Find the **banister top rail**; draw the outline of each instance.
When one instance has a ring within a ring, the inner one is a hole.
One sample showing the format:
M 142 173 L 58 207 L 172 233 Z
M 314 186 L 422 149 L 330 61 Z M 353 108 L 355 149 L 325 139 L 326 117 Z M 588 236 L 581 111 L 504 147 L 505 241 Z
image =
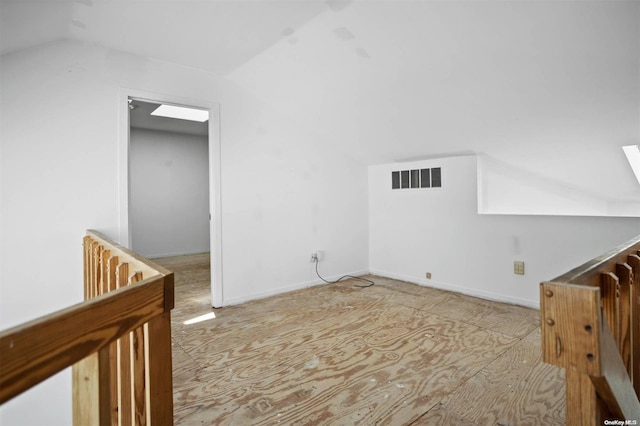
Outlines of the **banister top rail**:
M 111 242 L 95 231 L 89 231 L 87 234 L 108 244 L 109 248 L 125 258 L 136 268 L 143 270 L 144 280 L 7 330 L 0 332 L 0 404 L 1 404 L 113 342 L 126 333 L 142 325 L 155 317 L 171 310 L 174 306 L 173 277 L 171 272 Z
M 148 259 L 143 257 L 127 248 L 115 243 L 99 232 L 94 230 L 87 230 L 86 235 L 104 244 L 109 246 L 109 250 L 111 250 L 113 255 L 124 256 L 132 266 L 130 268 L 143 273 L 143 279 L 160 274 L 158 275 L 168 275 L 172 272 Z
M 560 282 L 565 283 L 598 286 L 600 282 L 600 274 L 603 273 L 611 272 L 611 267 L 617 263 L 625 263 L 629 253 L 634 252 L 634 246 L 640 245 L 640 235 L 632 239 L 573 269 L 549 281 Z
M 121 257 L 127 261 L 130 265 L 129 269 L 137 272 L 141 272 L 143 280 L 152 277 L 173 275 L 173 273 L 165 268 L 125 247 L 112 241 L 98 231 L 88 229 L 85 236 L 90 237 L 104 245 L 109 246 L 112 255 Z M 175 306 L 174 302 L 175 298 L 173 285 L 166 285 L 164 289 L 168 292 L 165 295 L 165 300 L 167 303 L 164 310 L 168 311 L 172 310 Z

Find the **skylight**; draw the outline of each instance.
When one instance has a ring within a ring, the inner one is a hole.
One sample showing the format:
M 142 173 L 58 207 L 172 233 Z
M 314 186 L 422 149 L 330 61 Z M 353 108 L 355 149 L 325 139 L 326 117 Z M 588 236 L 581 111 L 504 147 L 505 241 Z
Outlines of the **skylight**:
M 193 108 L 162 104 L 150 114 L 152 115 L 178 119 L 180 119 L 201 122 L 206 122 L 209 118 L 209 111 Z
M 639 183 L 640 183 L 640 145 L 631 145 L 627 146 L 622 147 L 626 155 L 632 169 Z

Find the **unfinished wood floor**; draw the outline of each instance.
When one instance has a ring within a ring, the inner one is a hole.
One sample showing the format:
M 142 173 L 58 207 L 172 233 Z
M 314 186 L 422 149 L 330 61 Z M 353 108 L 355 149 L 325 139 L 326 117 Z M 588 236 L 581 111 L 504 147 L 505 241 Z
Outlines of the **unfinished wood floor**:
M 176 273 L 176 307 L 173 313 L 173 364 L 175 425 L 221 424 L 226 425 L 351 425 L 564 425 L 564 371 L 542 363 L 540 357 L 540 332 L 538 311 L 437 290 L 375 276 L 376 286 L 357 289 L 352 281 L 314 287 L 240 305 L 215 310 L 216 319 L 185 326 L 184 321 L 212 311 L 210 307 L 208 254 L 155 260 Z

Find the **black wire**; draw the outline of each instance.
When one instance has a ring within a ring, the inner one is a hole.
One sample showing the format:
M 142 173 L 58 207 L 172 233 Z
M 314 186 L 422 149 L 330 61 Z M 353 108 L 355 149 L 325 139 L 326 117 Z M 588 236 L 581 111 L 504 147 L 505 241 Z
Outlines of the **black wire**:
M 325 279 L 319 274 L 318 269 L 318 263 L 319 263 L 318 259 L 315 259 L 315 264 L 316 262 L 315 268 L 317 276 L 323 281 L 328 284 L 334 284 L 339 282 L 344 279 L 349 278 L 362 281 L 369 283 L 368 285 L 353 285 L 354 287 L 363 288 L 367 288 L 372 286 L 375 284 L 374 281 L 359 277 L 349 275 L 345 275 L 341 277 L 334 281 L 329 281 Z

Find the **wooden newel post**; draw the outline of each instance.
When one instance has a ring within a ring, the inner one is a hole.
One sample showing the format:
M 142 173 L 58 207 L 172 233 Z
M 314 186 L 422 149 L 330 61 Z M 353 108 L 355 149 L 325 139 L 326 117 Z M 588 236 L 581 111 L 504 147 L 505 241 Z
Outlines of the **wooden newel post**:
M 564 284 L 545 283 L 541 284 L 541 317 L 543 361 L 566 369 L 566 424 L 572 426 L 600 425 L 601 410 L 596 390 L 589 376 L 600 376 L 600 342 L 598 337 L 601 325 L 601 318 L 599 306 L 599 289 L 595 287 L 573 286 Z
M 601 424 L 606 419 L 640 419 L 640 403 L 634 391 L 625 365 L 618 349 L 620 342 L 619 334 L 615 338 L 601 312 L 600 287 L 544 282 L 541 286 L 541 320 L 543 361 L 564 368 L 567 374 L 566 419 L 567 425 L 592 425 Z M 602 278 L 607 285 L 617 289 L 618 280 L 607 274 Z M 618 311 L 617 301 L 609 299 L 603 308 Z M 618 316 L 609 314 L 609 318 L 616 320 Z M 620 297 L 614 294 L 615 300 Z

